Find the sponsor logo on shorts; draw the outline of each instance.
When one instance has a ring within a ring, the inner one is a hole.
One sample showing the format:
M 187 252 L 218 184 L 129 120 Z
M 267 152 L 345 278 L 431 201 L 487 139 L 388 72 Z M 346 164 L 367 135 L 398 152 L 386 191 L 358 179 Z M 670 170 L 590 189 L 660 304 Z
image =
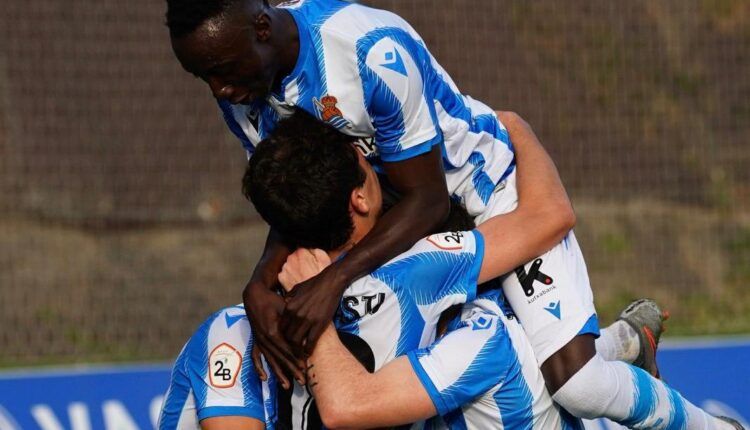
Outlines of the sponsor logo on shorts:
M 558 319 L 561 319 L 561 312 L 560 301 L 558 300 L 559 301 L 549 303 L 548 305 L 543 308 L 548 311 L 551 314 Z
M 537 258 L 531 265 L 527 274 L 524 266 L 520 266 L 514 270 L 515 272 L 520 284 L 522 287 L 526 296 L 530 297 L 534 296 L 535 291 L 534 286 L 534 282 L 537 281 L 541 282 L 546 285 L 552 285 L 553 279 L 540 270 L 543 261 L 541 258 Z

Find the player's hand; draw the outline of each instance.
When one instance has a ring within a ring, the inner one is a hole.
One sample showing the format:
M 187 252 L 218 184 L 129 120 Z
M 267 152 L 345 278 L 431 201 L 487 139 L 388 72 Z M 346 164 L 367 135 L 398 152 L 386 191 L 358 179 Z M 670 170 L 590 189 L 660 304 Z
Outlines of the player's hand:
M 332 319 L 341 299 L 341 295 L 348 282 L 335 271 L 335 266 L 331 265 L 314 277 L 306 281 L 296 285 L 288 295 L 286 309 L 284 315 L 285 326 L 283 328 L 285 336 L 291 344 L 296 357 L 303 360 L 311 353 L 318 339 Z
M 267 376 L 261 358 L 261 353 L 264 357 L 284 388 L 288 389 L 291 385 L 286 375 L 291 375 L 301 384 L 305 383 L 304 372 L 304 361 L 296 360 L 289 344 L 283 336 L 280 330 L 280 321 L 286 305 L 284 299 L 262 283 L 250 281 L 243 292 L 243 299 L 246 311 L 253 331 L 254 341 L 252 353 L 252 358 L 255 369 L 262 380 L 266 380 Z
M 288 293 L 298 284 L 305 282 L 318 274 L 331 264 L 331 260 L 325 251 L 318 249 L 299 248 L 296 251 L 289 255 L 278 276 L 278 279 L 285 291 Z

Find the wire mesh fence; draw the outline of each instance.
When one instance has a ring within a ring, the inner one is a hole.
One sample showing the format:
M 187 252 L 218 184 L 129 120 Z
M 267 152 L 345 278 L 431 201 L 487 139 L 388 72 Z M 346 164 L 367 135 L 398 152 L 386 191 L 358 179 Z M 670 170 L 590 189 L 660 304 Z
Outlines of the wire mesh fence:
M 215 308 L 240 301 L 240 293 L 261 248 L 266 230 L 239 192 L 245 155 L 223 124 L 207 88 L 182 70 L 172 55 L 163 18 L 165 4 L 152 1 L 11 0 L 4 2 L 0 27 L 0 364 L 13 365 L 65 361 L 166 358 L 174 355 L 195 326 Z M 606 322 L 631 298 L 648 294 L 673 310 L 672 332 L 693 334 L 750 332 L 750 225 L 750 3 L 740 0 L 593 1 L 392 0 L 367 2 L 399 13 L 421 33 L 434 55 L 466 93 L 498 109 L 516 110 L 531 123 L 557 163 L 579 214 L 578 235 L 588 262 L 599 311 Z

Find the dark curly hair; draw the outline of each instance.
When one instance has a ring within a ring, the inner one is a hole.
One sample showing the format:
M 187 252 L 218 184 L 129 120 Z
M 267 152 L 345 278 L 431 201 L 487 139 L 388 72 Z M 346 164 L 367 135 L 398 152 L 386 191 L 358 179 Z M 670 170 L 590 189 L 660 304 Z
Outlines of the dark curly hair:
M 166 24 L 169 29 L 170 36 L 174 38 L 179 38 L 191 33 L 204 22 L 223 13 L 239 3 L 247 1 L 256 2 L 260 3 L 263 7 L 268 7 L 268 0 L 167 0 Z
M 352 190 L 364 184 L 366 175 L 359 164 L 357 151 L 352 144 L 354 139 L 302 111 L 298 111 L 290 117 L 279 122 L 274 132 L 260 143 L 249 161 L 243 179 L 243 194 L 251 201 L 262 218 L 292 246 L 323 249 L 329 251 L 344 245 L 351 235 L 354 227 L 349 210 L 349 201 Z

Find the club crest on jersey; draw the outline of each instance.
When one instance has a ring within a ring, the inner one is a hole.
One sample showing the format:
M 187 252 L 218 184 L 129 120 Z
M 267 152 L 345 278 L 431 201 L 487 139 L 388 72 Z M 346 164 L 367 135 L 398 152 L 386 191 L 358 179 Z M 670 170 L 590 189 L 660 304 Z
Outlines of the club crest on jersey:
M 434 234 L 428 237 L 427 241 L 431 243 L 438 248 L 444 250 L 458 250 L 462 249 L 463 245 L 463 232 L 450 232 L 448 233 L 444 233 Z
M 320 119 L 339 129 L 344 128 L 351 124 L 344 118 L 342 112 L 336 105 L 338 101 L 336 97 L 329 95 L 324 95 L 319 101 L 316 97 L 312 99 L 316 107 Z
M 212 386 L 218 388 L 230 388 L 234 386 L 241 369 L 243 358 L 239 351 L 227 343 L 221 343 L 213 349 L 209 355 L 209 381 Z

